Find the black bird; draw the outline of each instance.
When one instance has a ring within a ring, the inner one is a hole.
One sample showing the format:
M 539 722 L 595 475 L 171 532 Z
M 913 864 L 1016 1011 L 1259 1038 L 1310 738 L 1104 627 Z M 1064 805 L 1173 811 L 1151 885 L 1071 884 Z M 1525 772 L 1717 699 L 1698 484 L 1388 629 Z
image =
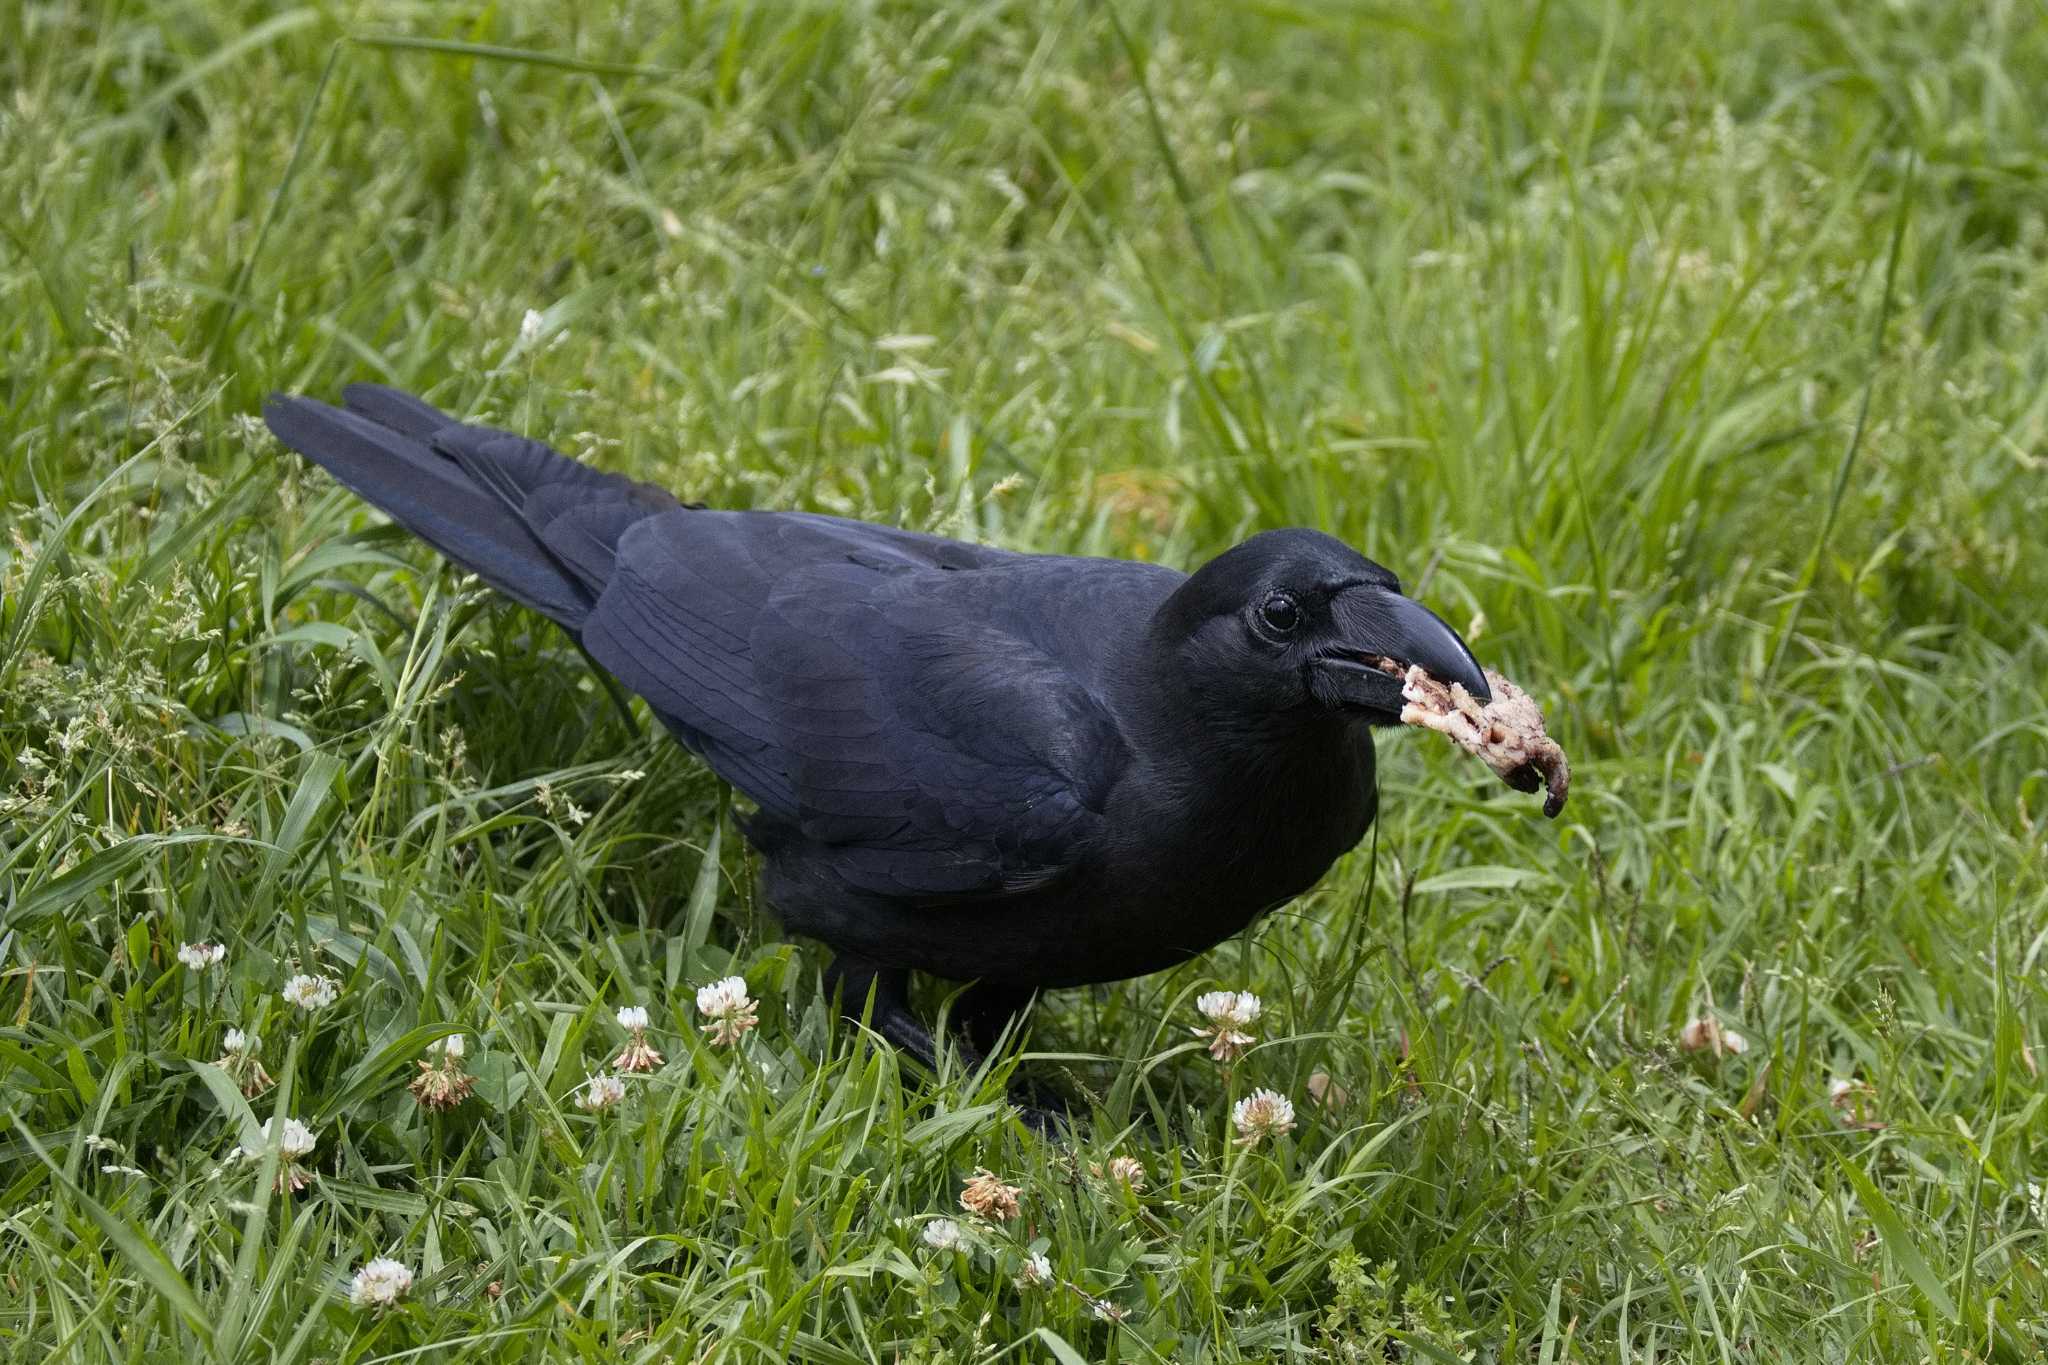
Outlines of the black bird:
M 1437 615 L 1402 595 L 1396 576 L 1330 536 L 1303 528 L 1260 533 L 1189 575 L 1148 563 L 1008 552 L 915 532 L 811 513 L 705 510 L 648 485 L 595 470 L 521 435 L 461 423 L 396 389 L 355 384 L 341 407 L 275 395 L 264 415 L 276 437 L 499 591 L 557 622 L 650 707 L 674 736 L 757 806 L 742 828 L 764 856 L 763 894 L 788 929 L 828 945 L 842 1008 L 857 1018 L 872 994 L 872 1027 L 929 1065 L 934 1039 L 906 1004 L 911 970 L 972 984 L 959 1009 L 973 1047 L 984 1051 L 1033 992 L 1148 974 L 1199 954 L 1313 885 L 1366 832 L 1378 805 L 1370 726 L 1399 723 L 1400 683 L 1373 664 L 1386 656 L 1491 697 L 1467 645 Z

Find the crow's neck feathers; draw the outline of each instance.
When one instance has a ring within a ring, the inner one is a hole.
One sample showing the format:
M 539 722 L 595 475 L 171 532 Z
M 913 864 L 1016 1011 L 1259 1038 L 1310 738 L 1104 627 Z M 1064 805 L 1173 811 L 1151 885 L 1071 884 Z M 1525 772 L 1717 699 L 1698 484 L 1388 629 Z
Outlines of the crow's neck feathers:
M 1365 720 L 1332 711 L 1304 697 L 1299 704 L 1276 707 L 1250 706 L 1214 651 L 1183 637 L 1169 620 L 1166 629 L 1148 630 L 1114 679 L 1115 711 L 1145 772 L 1140 782 L 1156 805 L 1154 830 L 1172 830 L 1197 846 L 1217 839 L 1228 849 L 1264 848 L 1264 855 L 1300 844 L 1304 858 L 1327 857 L 1328 825 L 1352 827 L 1362 801 L 1369 810 L 1374 788 L 1374 749 Z

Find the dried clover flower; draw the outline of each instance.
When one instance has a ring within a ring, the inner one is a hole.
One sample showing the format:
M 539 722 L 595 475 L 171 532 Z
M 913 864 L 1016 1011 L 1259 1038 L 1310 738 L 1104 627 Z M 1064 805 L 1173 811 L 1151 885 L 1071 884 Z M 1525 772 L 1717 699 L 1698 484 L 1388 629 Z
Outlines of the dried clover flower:
M 1004 1222 L 1018 1216 L 1020 1187 L 1005 1184 L 985 1168 L 977 1168 L 975 1175 L 966 1182 L 960 1197 L 960 1205 L 968 1211 L 982 1217 Z
M 275 1083 L 257 1058 L 261 1038 L 254 1034 L 245 1034 L 241 1029 L 231 1028 L 225 1034 L 223 1055 L 214 1063 L 228 1073 L 245 1097 L 255 1097 Z
M 1742 1034 L 1723 1028 L 1715 1018 L 1709 1015 L 1704 1015 L 1687 1022 L 1678 1035 L 1678 1046 L 1685 1052 L 1709 1052 L 1717 1058 L 1725 1053 L 1739 1055 L 1747 1051 L 1749 1044 Z
M 408 1087 L 417 1102 L 424 1108 L 437 1111 L 453 1109 L 469 1097 L 474 1087 L 474 1079 L 466 1073 L 463 1063 L 466 1047 L 463 1035 L 455 1034 L 428 1045 L 429 1060 L 419 1061 L 419 1073 Z M 438 1064 L 430 1058 L 438 1052 Z
M 1875 1131 L 1886 1126 L 1877 1116 L 1878 1094 L 1874 1086 L 1859 1080 L 1838 1077 L 1829 1086 L 1829 1099 L 1839 1123 L 1846 1128 Z

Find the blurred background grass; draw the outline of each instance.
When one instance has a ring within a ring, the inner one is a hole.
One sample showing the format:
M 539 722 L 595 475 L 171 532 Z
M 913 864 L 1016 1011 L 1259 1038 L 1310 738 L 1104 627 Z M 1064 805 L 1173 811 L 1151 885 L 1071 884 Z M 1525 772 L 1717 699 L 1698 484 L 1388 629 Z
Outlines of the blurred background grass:
M 2036 1358 L 2042 1349 L 2044 885 L 2048 293 L 2048 14 L 2037 4 L 1027 5 L 311 6 L 110 2 L 0 7 L 0 503 L 10 539 L 0 619 L 0 1182 L 0 1333 L 21 1356 L 373 1358 L 436 1342 L 449 1357 L 1306 1359 L 1698 1359 Z M 459 579 L 272 443 L 250 416 L 273 387 L 327 395 L 351 379 L 384 380 L 719 506 L 813 507 L 1038 549 L 1196 562 L 1259 527 L 1318 525 L 1387 563 L 1543 702 L 1579 773 L 1558 825 L 1426 736 L 1383 741 L 1384 819 L 1372 842 L 1303 903 L 1183 971 L 1047 1003 L 1033 1044 L 1100 1109 L 1074 1154 L 1039 1147 L 998 1121 L 1002 1076 L 898 1087 L 893 1060 L 825 1027 L 813 953 L 778 943 L 708 775 L 618 709 L 566 639 Z M 204 1079 L 226 1025 L 261 1032 L 287 1108 L 321 1127 L 320 1183 L 289 1202 L 220 1167 L 241 1121 Z M 900 1221 L 942 1212 L 977 1163 L 1024 1178 L 1031 1225 L 968 1263 L 930 1257 Z M 652 1004 L 674 1060 L 617 1118 L 576 1115 L 563 1098 L 613 1047 L 612 1008 Z M 1262 993 L 1268 1040 L 1225 1081 L 1185 1045 L 1189 995 L 1213 983 Z M 688 986 L 735 968 L 770 1005 L 750 1069 L 689 1040 Z M 402 1082 L 427 1037 L 469 1031 L 480 1097 L 447 1120 L 415 1113 Z M 1251 1083 L 1293 1093 L 1305 1125 L 1280 1148 L 1232 1155 L 1223 1109 Z M 407 1311 L 361 1318 L 340 1297 L 349 1269 L 383 1251 L 422 1272 Z M 275 989 L 298 967 L 346 978 L 342 1010 L 287 1019 Z M 1752 1042 L 1718 1064 L 1676 1052 L 1679 1026 L 1709 1012 Z M 1124 1150 L 1154 1170 L 1138 1204 L 1089 1182 L 1086 1164 Z M 1016 1258 L 1039 1241 L 1078 1294 L 1015 1291 Z M 1845 1127 L 1834 1080 L 1868 1083 L 1880 1128 Z M 196 979 L 172 955 L 199 939 L 228 944 L 227 966 Z M 1342 1108 L 1307 1102 L 1315 1071 L 1347 1093 Z

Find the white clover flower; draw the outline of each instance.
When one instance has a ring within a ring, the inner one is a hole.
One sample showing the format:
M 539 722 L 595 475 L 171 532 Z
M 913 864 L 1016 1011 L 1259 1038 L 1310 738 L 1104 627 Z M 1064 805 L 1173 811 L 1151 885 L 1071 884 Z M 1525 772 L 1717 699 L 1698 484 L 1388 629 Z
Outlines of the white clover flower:
M 1259 1020 L 1263 1008 L 1261 999 L 1250 991 L 1211 991 L 1199 996 L 1196 1001 L 1197 1011 L 1214 1023 L 1244 1029 Z
M 747 985 L 743 977 L 734 975 L 719 980 L 702 987 L 696 992 L 696 1008 L 708 1017 L 717 1018 L 747 1006 L 750 1002 Z
M 519 330 L 519 341 L 521 345 L 530 347 L 540 338 L 544 325 L 544 319 L 541 311 L 529 309 L 524 312 Z
M 291 976 L 280 993 L 285 1001 L 309 1012 L 332 1005 L 339 997 L 339 983 L 332 978 L 302 974 Z
M 1048 1258 L 1042 1253 L 1034 1253 L 1025 1259 L 1015 1282 L 1020 1289 L 1042 1288 L 1051 1285 L 1054 1280 L 1053 1270 Z
M 181 946 L 177 952 L 177 958 L 186 967 L 196 972 L 204 972 L 224 960 L 227 950 L 223 944 L 188 943 Z
M 1240 1136 L 1237 1141 L 1241 1145 L 1250 1146 L 1269 1136 L 1280 1136 L 1292 1131 L 1295 1124 L 1295 1112 L 1291 1102 L 1285 1095 L 1263 1087 L 1235 1104 L 1232 1115 L 1233 1122 Z
M 387 1257 L 378 1257 L 369 1261 L 356 1271 L 350 1286 L 350 1302 L 359 1309 L 386 1309 L 392 1307 L 409 1292 L 414 1280 L 413 1272 L 403 1263 Z
M 938 1218 L 926 1224 L 921 1233 L 922 1239 L 928 1247 L 941 1252 L 957 1252 L 967 1248 L 967 1240 L 959 1224 L 950 1218 Z
M 714 1045 L 730 1045 L 757 1024 L 756 1003 L 750 998 L 744 978 L 735 974 L 698 989 L 696 996 L 696 1008 L 709 1022 L 701 1027 L 709 1034 Z
M 1195 1036 L 1209 1039 L 1208 1050 L 1218 1062 L 1232 1062 L 1256 1041 L 1249 1029 L 1261 1016 L 1263 1008 L 1260 998 L 1248 991 L 1211 991 L 1199 996 L 1195 1002 L 1197 1011 L 1211 1022 L 1208 1028 L 1194 1030 Z
M 304 1168 L 301 1161 L 313 1153 L 317 1144 L 317 1136 L 308 1126 L 296 1119 L 284 1119 L 280 1128 L 278 1119 L 272 1117 L 262 1128 L 260 1145 L 252 1146 L 245 1141 L 237 1149 L 238 1155 L 246 1159 L 260 1159 L 273 1142 L 279 1151 L 280 1160 L 276 1178 L 276 1187 L 279 1191 L 304 1189 L 313 1177 Z
M 1134 1192 L 1142 1191 L 1147 1185 L 1147 1171 L 1142 1162 L 1136 1158 L 1126 1155 L 1121 1155 L 1111 1159 L 1106 1166 L 1108 1176 L 1126 1186 Z
M 1091 1313 L 1098 1320 L 1111 1323 L 1122 1323 L 1129 1315 L 1129 1310 L 1102 1299 L 1096 1299 L 1091 1302 Z
M 311 1154 L 317 1146 L 317 1136 L 309 1126 L 298 1120 L 286 1119 L 283 1124 L 279 1147 L 282 1154 L 294 1159 L 302 1158 Z
M 277 1117 L 266 1121 L 261 1131 L 262 1145 L 252 1147 L 245 1142 L 239 1149 L 243 1157 L 253 1159 L 260 1158 L 273 1141 L 284 1159 L 297 1160 L 311 1154 L 317 1146 L 317 1135 L 304 1123 L 295 1119 L 283 1119 L 281 1131 Z
M 231 1028 L 226 1031 L 224 1042 L 224 1051 L 229 1054 L 253 1053 L 258 1050 L 260 1039 L 254 1035 L 246 1034 L 240 1028 Z
M 664 1056 L 647 1041 L 646 1033 L 650 1020 L 649 1012 L 645 1006 L 634 1005 L 620 1008 L 617 1012 L 618 1023 L 629 1031 L 631 1036 L 627 1047 L 614 1059 L 613 1064 L 618 1070 L 631 1073 L 651 1072 L 662 1064 Z
M 575 1103 L 588 1112 L 598 1112 L 614 1106 L 624 1099 L 626 1092 L 625 1084 L 618 1076 L 602 1074 L 590 1078 L 584 1086 L 580 1086 Z

